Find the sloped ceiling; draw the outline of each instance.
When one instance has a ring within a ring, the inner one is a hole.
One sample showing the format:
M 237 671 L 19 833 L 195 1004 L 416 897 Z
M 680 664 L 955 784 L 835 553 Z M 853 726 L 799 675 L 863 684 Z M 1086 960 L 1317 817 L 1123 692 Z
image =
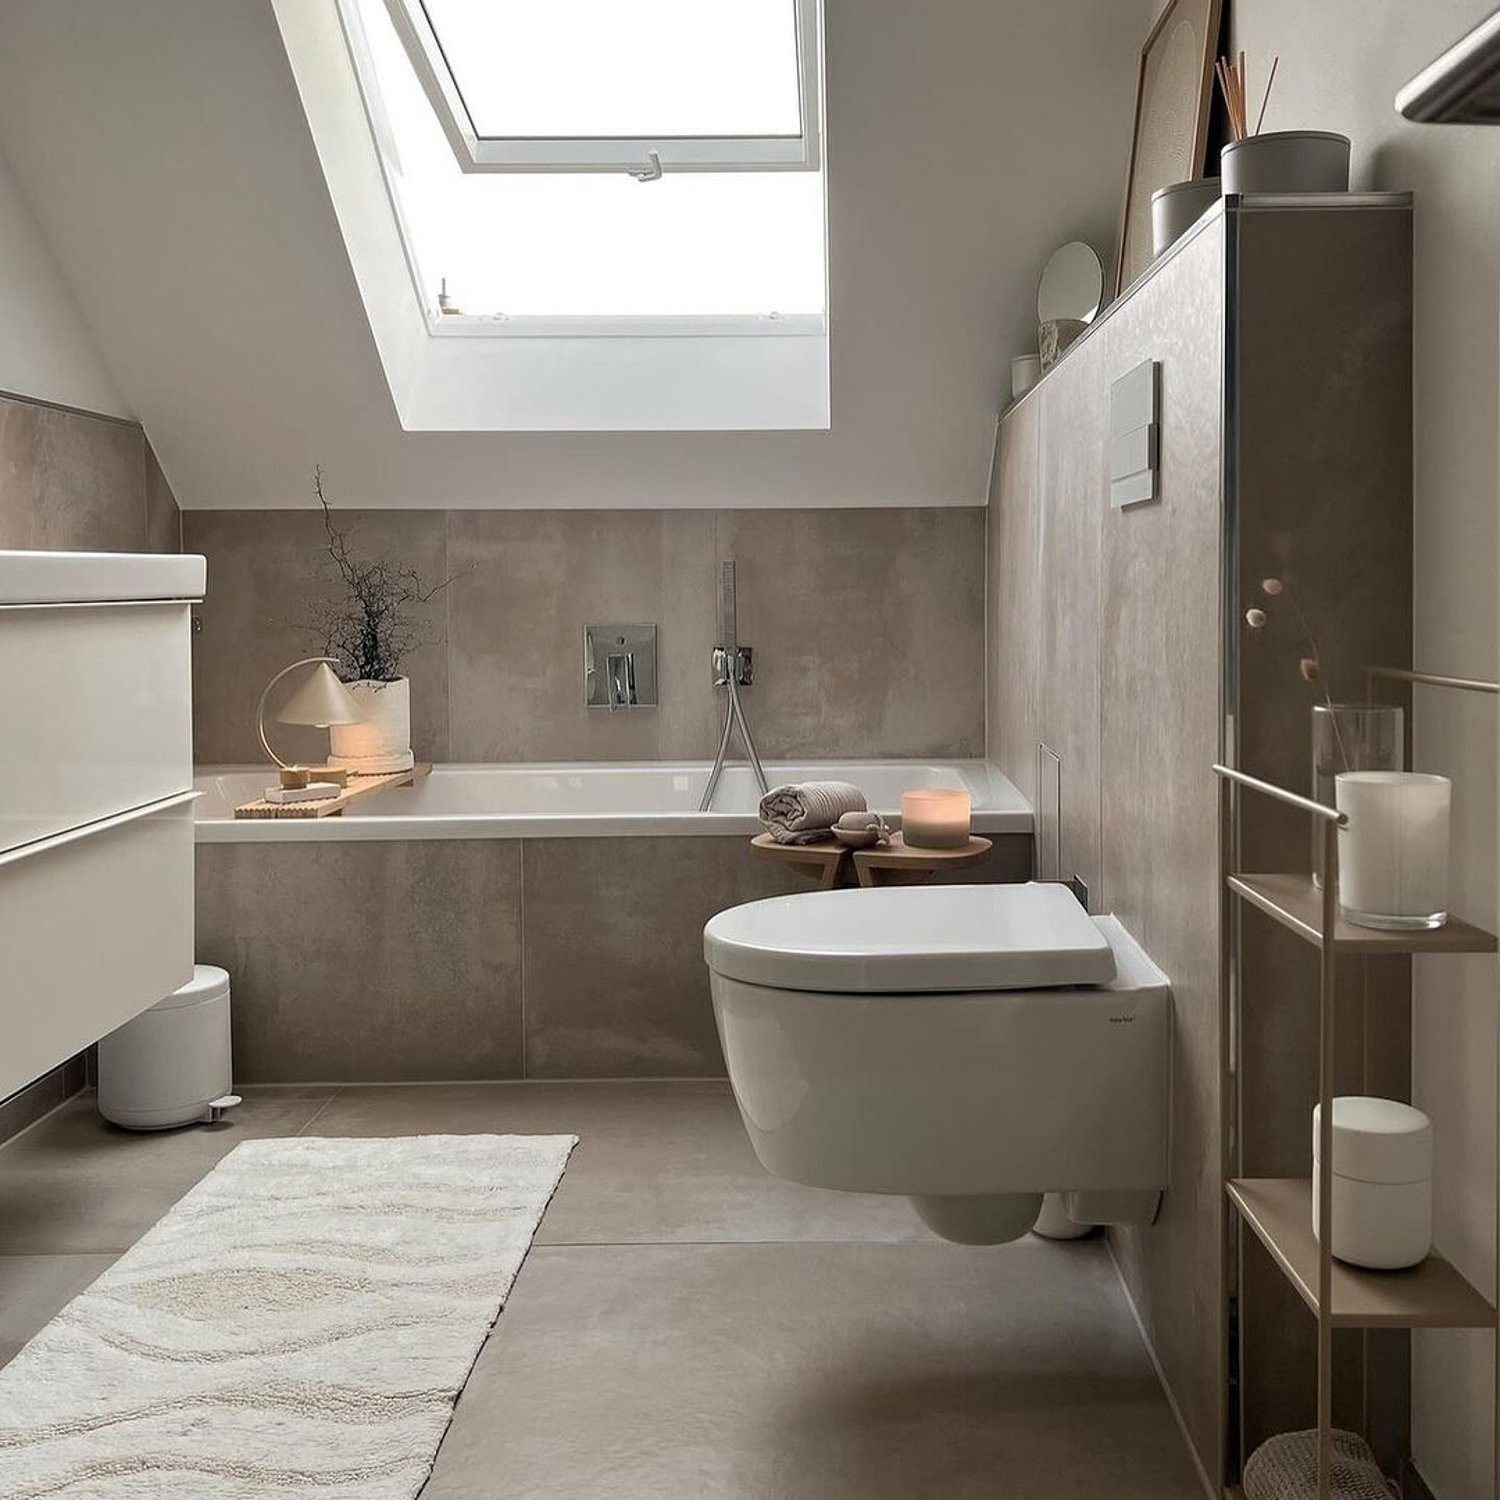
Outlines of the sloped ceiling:
M 1034 278 L 1051 247 L 1075 235 L 1112 249 L 1127 152 L 1137 60 L 1153 0 L 826 0 L 833 426 L 831 432 L 710 434 L 483 434 L 403 432 L 391 402 L 269 0 L 7 0 L 0 8 L 0 141 L 131 406 L 140 415 L 184 508 L 279 507 L 308 503 L 311 467 L 321 462 L 338 503 L 374 506 L 522 507 L 981 504 L 997 412 L 1008 386 L 1008 359 L 1032 340 Z

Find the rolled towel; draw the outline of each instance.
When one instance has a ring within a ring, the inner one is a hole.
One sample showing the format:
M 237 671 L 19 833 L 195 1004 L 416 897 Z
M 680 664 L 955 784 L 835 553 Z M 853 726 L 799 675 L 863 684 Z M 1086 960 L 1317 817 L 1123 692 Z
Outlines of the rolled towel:
M 817 781 L 772 788 L 760 801 L 759 818 L 777 844 L 798 844 L 822 842 L 832 838 L 832 826 L 844 813 L 867 810 L 867 803 L 863 793 L 852 784 L 836 781 Z

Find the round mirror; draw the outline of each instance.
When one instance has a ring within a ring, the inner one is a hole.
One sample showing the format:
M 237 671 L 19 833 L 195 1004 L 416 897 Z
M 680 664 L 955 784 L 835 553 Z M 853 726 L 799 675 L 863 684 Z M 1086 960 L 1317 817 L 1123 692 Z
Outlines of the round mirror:
M 1063 245 L 1053 252 L 1042 273 L 1037 292 L 1037 316 L 1039 325 L 1069 319 L 1088 324 L 1099 311 L 1103 293 L 1103 268 L 1097 253 L 1086 243 L 1074 241 Z

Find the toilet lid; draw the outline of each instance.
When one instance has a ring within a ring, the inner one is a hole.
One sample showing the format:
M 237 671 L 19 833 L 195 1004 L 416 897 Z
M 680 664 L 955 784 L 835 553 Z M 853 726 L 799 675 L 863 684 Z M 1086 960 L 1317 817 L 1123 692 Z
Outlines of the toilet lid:
M 1115 977 L 1115 962 L 1109 941 L 1067 888 L 1054 883 L 1014 885 L 936 886 L 816 892 L 757 901 L 719 913 L 705 927 L 705 956 L 710 969 L 727 977 L 774 988 L 851 993 L 993 990 L 1109 984 Z

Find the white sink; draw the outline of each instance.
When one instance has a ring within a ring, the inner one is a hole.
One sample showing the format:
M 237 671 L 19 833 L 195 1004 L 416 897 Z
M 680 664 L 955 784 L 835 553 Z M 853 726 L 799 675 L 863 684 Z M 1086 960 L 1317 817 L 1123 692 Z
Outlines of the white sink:
M 205 592 L 206 560 L 199 555 L 0 550 L 0 606 L 154 600 L 199 600 Z

